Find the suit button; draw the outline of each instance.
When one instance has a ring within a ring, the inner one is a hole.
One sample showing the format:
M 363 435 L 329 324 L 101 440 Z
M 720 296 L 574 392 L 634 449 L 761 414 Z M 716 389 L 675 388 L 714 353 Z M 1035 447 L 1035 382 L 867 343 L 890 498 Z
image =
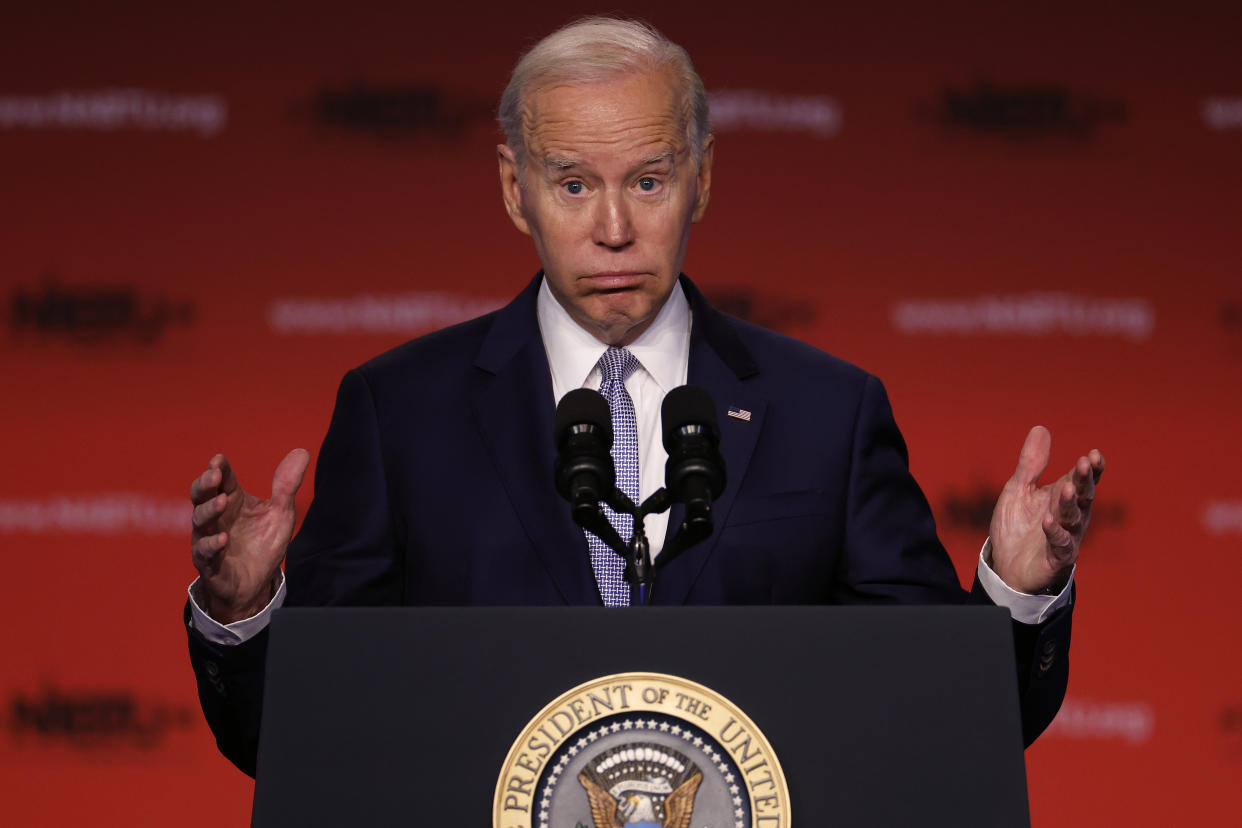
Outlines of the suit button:
M 1053 640 L 1048 640 L 1043 645 L 1041 649 L 1041 655 L 1038 667 L 1038 674 L 1041 676 L 1048 672 L 1054 664 L 1056 657 L 1057 643 Z
M 215 677 L 219 675 L 219 667 L 217 663 L 213 661 L 206 661 L 205 668 L 207 674 L 212 677 Z

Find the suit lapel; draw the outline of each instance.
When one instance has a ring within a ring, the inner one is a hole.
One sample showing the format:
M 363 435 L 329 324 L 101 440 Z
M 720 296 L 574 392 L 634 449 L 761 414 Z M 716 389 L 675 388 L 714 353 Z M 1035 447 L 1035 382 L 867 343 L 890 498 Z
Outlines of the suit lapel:
M 475 359 L 476 377 L 472 385 L 472 403 L 480 434 L 532 546 L 567 605 L 600 603 L 583 531 L 572 521 L 568 504 L 557 494 L 552 473 L 556 450 L 553 441 L 554 405 L 550 373 L 537 322 L 536 299 L 540 280 L 538 276 L 513 302 L 499 311 Z
M 728 319 L 710 307 L 688 278 L 682 276 L 682 282 L 693 316 L 688 375 L 688 384 L 701 386 L 710 393 L 716 405 L 721 436 L 720 449 L 725 461 L 727 482 L 723 494 L 713 505 L 713 535 L 686 551 L 658 575 L 654 598 L 659 604 L 682 604 L 715 551 L 719 535 L 742 483 L 762 427 L 766 403 L 746 381 L 758 373 L 758 367 Z M 684 518 L 684 506 L 677 505 L 671 510 L 666 544 L 671 539 Z M 751 414 L 749 421 L 728 415 L 730 409 Z

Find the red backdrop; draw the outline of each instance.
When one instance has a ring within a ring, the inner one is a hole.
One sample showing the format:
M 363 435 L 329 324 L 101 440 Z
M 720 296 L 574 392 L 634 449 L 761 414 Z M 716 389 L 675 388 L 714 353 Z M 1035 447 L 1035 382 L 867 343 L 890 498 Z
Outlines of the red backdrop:
M 994 499 L 1031 424 L 1051 427 L 1058 474 L 1088 447 L 1104 449 L 1110 464 L 1080 570 L 1071 680 L 1063 714 L 1026 755 L 1035 825 L 1242 823 L 1235 783 L 1242 768 L 1242 669 L 1237 591 L 1242 580 L 1242 486 L 1237 475 L 1242 334 L 1238 220 L 1242 219 L 1242 8 L 1235 4 L 1056 3 L 1027 7 L 957 1 L 943 3 L 857 3 L 822 9 L 639 2 L 623 11 L 646 17 L 688 48 L 715 99 L 718 137 L 713 205 L 692 238 L 687 270 L 721 305 L 850 359 L 885 379 L 920 478 L 963 579 L 968 581 Z M 244 823 L 253 785 L 217 754 L 197 707 L 178 616 L 189 581 L 187 485 L 213 452 L 227 451 L 248 487 L 266 492 L 271 469 L 291 446 L 318 447 L 342 372 L 399 341 L 500 304 L 538 268 L 532 248 L 503 215 L 495 175 L 493 105 L 521 48 L 589 7 L 556 1 L 522 9 L 467 0 L 434 10 L 389 2 L 220 4 L 193 11 L 157 4 L 6 3 L 0 16 L 0 437 L 6 474 L 0 477 L 0 602 L 11 649 L 0 672 L 0 821 L 14 825 Z

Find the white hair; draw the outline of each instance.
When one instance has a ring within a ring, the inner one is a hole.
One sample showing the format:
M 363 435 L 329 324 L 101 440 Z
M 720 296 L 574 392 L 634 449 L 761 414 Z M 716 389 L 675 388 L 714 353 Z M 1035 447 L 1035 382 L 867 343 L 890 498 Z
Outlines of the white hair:
M 601 16 L 591 16 L 573 22 L 545 37 L 523 55 L 515 67 L 500 102 L 498 120 L 521 169 L 525 164 L 524 119 L 528 97 L 538 89 L 554 85 L 601 83 L 623 76 L 642 73 L 663 67 L 671 68 L 681 88 L 681 107 L 689 145 L 697 166 L 709 131 L 709 113 L 706 90 L 686 51 L 645 22 Z

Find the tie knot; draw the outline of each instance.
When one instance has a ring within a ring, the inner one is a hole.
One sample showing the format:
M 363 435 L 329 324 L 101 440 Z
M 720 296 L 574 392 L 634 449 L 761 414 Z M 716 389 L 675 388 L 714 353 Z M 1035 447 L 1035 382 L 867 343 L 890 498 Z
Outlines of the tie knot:
M 600 369 L 603 382 L 624 382 L 634 371 L 639 365 L 637 358 L 625 348 L 615 347 L 609 347 L 600 358 L 598 365 Z

